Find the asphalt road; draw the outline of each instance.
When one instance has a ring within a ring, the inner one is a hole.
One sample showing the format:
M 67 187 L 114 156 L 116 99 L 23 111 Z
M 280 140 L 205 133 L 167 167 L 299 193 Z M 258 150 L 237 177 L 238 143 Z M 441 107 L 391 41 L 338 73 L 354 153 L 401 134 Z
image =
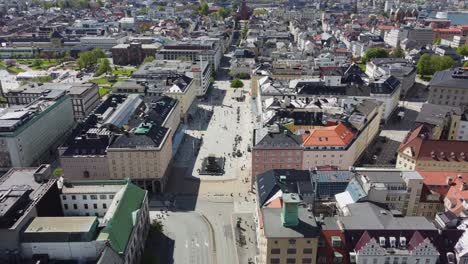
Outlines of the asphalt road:
M 174 252 L 173 258 L 174 264 L 185 264 L 189 263 L 198 264 L 213 264 L 212 257 L 212 252 L 213 244 L 210 240 L 210 232 L 208 224 L 198 212 L 169 212 L 167 216 L 162 219 L 163 227 L 163 232 L 166 236 L 175 241 L 173 252 Z M 154 220 L 155 215 L 160 215 L 159 211 L 152 211 L 150 214 Z

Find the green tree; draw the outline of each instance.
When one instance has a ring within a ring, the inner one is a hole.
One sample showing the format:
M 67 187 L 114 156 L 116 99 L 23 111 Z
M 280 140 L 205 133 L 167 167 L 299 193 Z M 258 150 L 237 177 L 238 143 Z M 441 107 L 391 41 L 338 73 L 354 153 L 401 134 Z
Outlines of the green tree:
M 230 16 L 231 12 L 231 10 L 229 9 L 225 9 L 222 7 L 216 12 L 217 16 L 218 16 L 224 20 L 226 18 Z
M 433 41 L 433 45 L 440 45 L 441 43 L 441 38 L 439 37 L 440 38 L 435 38 Z
M 43 62 L 43 61 L 39 59 L 35 59 L 32 64 L 32 65 L 30 66 L 35 67 L 37 68 L 42 66 Z
M 165 7 L 163 6 L 157 6 L 157 10 L 161 12 L 165 11 Z
M 96 60 L 96 61 L 101 58 L 105 58 L 106 57 L 105 53 L 102 49 L 98 48 L 96 48 L 91 51 L 93 56 L 95 56 Z
M 433 72 L 446 70 L 447 69 L 451 68 L 454 64 L 455 63 L 453 59 L 451 57 L 447 56 L 431 56 L 431 65 L 433 69 Z
M 53 175 L 57 177 L 61 177 L 64 173 L 63 169 L 61 168 L 57 168 L 53 171 Z
M 254 10 L 253 13 L 254 16 L 260 16 L 265 15 L 269 12 L 265 9 L 261 8 L 258 8 Z
M 389 54 L 387 50 L 383 48 L 369 48 L 365 54 L 362 59 L 362 62 L 366 63 L 369 61 L 374 58 L 385 58 L 389 57 Z
M 241 88 L 245 85 L 244 84 L 239 78 L 235 78 L 235 79 L 231 81 L 230 86 L 233 88 Z
M 104 7 L 104 2 L 101 0 L 97 0 L 96 4 L 97 2 L 97 6 L 102 7 Z
M 143 62 L 146 63 L 151 62 L 155 60 L 155 57 L 153 56 L 149 56 L 145 57 L 145 58 Z
M 460 55 L 464 56 L 468 56 L 468 45 L 463 45 L 457 48 L 457 53 Z
M 397 58 L 404 58 L 405 54 L 403 50 L 400 46 L 399 44 L 395 49 L 394 51 L 393 49 L 392 57 Z
M 205 16 L 209 14 L 209 8 L 208 4 L 204 2 L 200 4 L 197 10 L 197 13 L 200 15 Z
M 416 66 L 417 70 L 418 73 L 422 75 L 431 75 L 433 74 L 433 70 L 431 64 L 431 57 L 430 55 L 426 53 L 427 54 L 423 54 L 419 59 Z
M 101 75 L 105 73 L 111 72 L 112 70 L 110 66 L 110 61 L 106 58 L 102 58 L 104 59 L 100 59 L 99 67 L 96 73 L 97 76 Z
M 463 67 L 468 67 L 468 61 L 465 61 L 463 65 Z

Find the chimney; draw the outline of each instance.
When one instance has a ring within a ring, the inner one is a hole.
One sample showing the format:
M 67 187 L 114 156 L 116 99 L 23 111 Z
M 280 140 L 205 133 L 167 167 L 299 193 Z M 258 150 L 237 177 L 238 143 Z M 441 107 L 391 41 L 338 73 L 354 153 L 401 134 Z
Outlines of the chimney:
M 41 183 L 47 181 L 52 178 L 52 170 L 49 164 L 41 164 L 36 170 L 33 175 L 36 182 Z
M 283 193 L 282 196 L 282 210 L 281 215 L 283 226 L 288 227 L 293 227 L 298 225 L 299 223 L 299 215 L 298 217 L 299 203 L 302 201 L 297 193 Z

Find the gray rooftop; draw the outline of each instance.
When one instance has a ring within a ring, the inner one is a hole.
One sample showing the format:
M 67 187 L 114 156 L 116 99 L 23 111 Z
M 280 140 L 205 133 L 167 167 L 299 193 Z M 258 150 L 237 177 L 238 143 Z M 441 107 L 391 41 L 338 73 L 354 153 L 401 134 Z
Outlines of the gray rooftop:
M 423 123 L 441 127 L 443 127 L 445 123 L 446 117 L 448 114 L 453 113 L 460 115 L 461 113 L 461 109 L 460 107 L 429 104 L 424 104 L 421 110 L 416 119 L 416 123 Z
M 436 72 L 430 82 L 430 86 L 436 86 L 448 88 L 455 88 L 462 89 L 460 88 L 468 89 L 467 80 L 468 82 L 468 71 L 465 70 L 461 68 L 454 70 L 448 70 Z
M 299 222 L 298 226 L 294 227 L 284 227 L 282 222 L 281 215 L 281 208 L 261 208 L 262 214 L 263 224 L 265 232 L 265 236 L 268 238 L 313 238 L 319 236 L 319 229 L 315 220 L 315 217 L 308 212 L 306 208 L 299 207 Z
M 350 216 L 329 217 L 325 218 L 323 229 L 337 229 L 339 225 L 348 230 L 437 230 L 437 228 L 428 220 L 424 217 L 418 216 L 394 217 L 391 212 L 371 203 L 366 202 L 364 203 L 357 203 L 348 205 Z

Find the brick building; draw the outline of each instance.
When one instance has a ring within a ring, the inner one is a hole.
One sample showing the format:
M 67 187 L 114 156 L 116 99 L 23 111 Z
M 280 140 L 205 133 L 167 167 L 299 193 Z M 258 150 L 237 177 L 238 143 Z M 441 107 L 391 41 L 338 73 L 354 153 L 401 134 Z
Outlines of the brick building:
M 114 64 L 119 65 L 127 65 L 129 64 L 134 65 L 138 65 L 142 63 L 146 57 L 152 56 L 155 57 L 156 53 L 160 49 L 161 45 L 157 44 L 144 44 L 133 42 L 129 44 L 121 44 L 117 45 L 112 48 L 112 56 Z

